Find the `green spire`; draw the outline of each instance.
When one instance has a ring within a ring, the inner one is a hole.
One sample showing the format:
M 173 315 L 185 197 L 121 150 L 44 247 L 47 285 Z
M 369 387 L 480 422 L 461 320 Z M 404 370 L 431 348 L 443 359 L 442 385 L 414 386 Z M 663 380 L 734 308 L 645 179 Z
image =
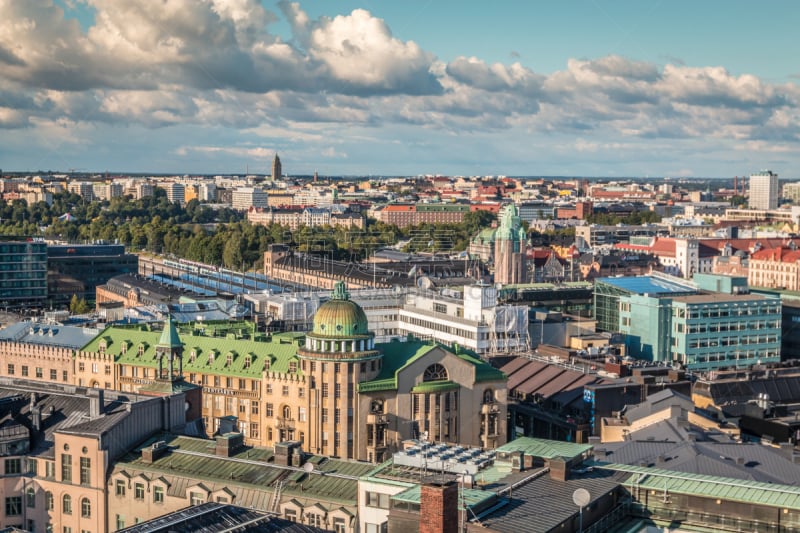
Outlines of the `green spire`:
M 180 339 L 176 328 L 171 316 L 168 314 L 160 340 L 157 347 L 166 348 L 170 348 L 182 347 L 183 344 Z
M 349 294 L 343 281 L 337 281 L 334 286 L 333 291 L 331 297 L 332 300 L 349 300 Z

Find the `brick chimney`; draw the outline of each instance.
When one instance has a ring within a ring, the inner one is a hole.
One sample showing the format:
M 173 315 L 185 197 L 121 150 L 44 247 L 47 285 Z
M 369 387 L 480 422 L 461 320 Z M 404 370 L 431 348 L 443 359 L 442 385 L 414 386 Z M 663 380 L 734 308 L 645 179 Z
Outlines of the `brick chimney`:
M 421 486 L 420 507 L 420 518 L 419 533 L 457 533 L 460 520 L 458 514 L 459 486 L 457 482 L 452 481 L 445 483 L 429 483 Z
M 95 420 L 104 414 L 104 393 L 103 389 L 93 388 L 87 392 L 90 402 L 90 406 L 89 415 L 91 420 Z

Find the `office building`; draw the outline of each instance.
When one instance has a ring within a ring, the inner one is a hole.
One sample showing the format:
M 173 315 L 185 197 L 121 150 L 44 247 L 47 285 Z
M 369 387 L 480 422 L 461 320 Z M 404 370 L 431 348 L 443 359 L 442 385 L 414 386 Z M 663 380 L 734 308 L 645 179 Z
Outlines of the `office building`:
M 267 194 L 263 189 L 256 187 L 238 187 L 232 193 L 232 209 L 239 211 L 246 211 L 252 208 L 263 208 L 267 207 Z
M 779 190 L 778 175 L 768 170 L 766 170 L 750 175 L 749 188 L 749 204 L 750 208 L 764 210 L 772 210 L 778 207 Z
M 43 305 L 47 298 L 47 245 L 43 242 L 37 242 L 27 239 L 12 240 L 7 238 L 0 242 L 0 307 L 13 308 L 34 307 Z
M 62 305 L 70 302 L 72 295 L 90 301 L 95 299 L 97 286 L 108 283 L 111 278 L 124 274 L 136 274 L 138 270 L 138 255 L 125 253 L 124 245 L 104 244 L 93 244 L 89 245 L 51 245 L 47 247 L 47 271 L 48 301 L 54 305 Z

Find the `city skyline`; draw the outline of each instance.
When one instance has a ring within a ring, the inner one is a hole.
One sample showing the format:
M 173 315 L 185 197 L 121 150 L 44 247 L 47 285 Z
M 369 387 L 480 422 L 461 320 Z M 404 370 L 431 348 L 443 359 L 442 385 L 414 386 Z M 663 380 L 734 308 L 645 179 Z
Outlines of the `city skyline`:
M 571 2 L 557 5 L 515 2 L 487 5 L 447 2 L 259 2 L 254 0 L 170 1 L 156 4 L 102 0 L 41 0 L 0 4 L 0 168 L 7 170 L 55 170 L 195 173 L 269 172 L 276 151 L 287 175 L 391 175 L 412 174 L 489 175 L 690 176 L 730 177 L 769 168 L 788 180 L 796 176 L 800 139 L 800 71 L 788 52 L 800 6 L 786 1 L 756 6 L 748 2 L 702 3 Z

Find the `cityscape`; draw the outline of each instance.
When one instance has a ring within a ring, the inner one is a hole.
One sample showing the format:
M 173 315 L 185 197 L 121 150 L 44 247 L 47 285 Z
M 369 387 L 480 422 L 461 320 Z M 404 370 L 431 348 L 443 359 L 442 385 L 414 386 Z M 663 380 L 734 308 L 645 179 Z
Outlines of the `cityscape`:
M 412 0 L 405 4 L 248 0 L 181 1 L 38 0 L 0 3 L 0 500 L 0 531 L 40 533 L 170 532 L 409 533 L 800 532 L 800 279 L 799 74 L 785 53 L 800 6 L 776 0 L 756 10 L 748 3 L 651 5 L 625 2 L 483 6 Z M 741 39 L 755 24 L 775 24 L 763 39 Z

